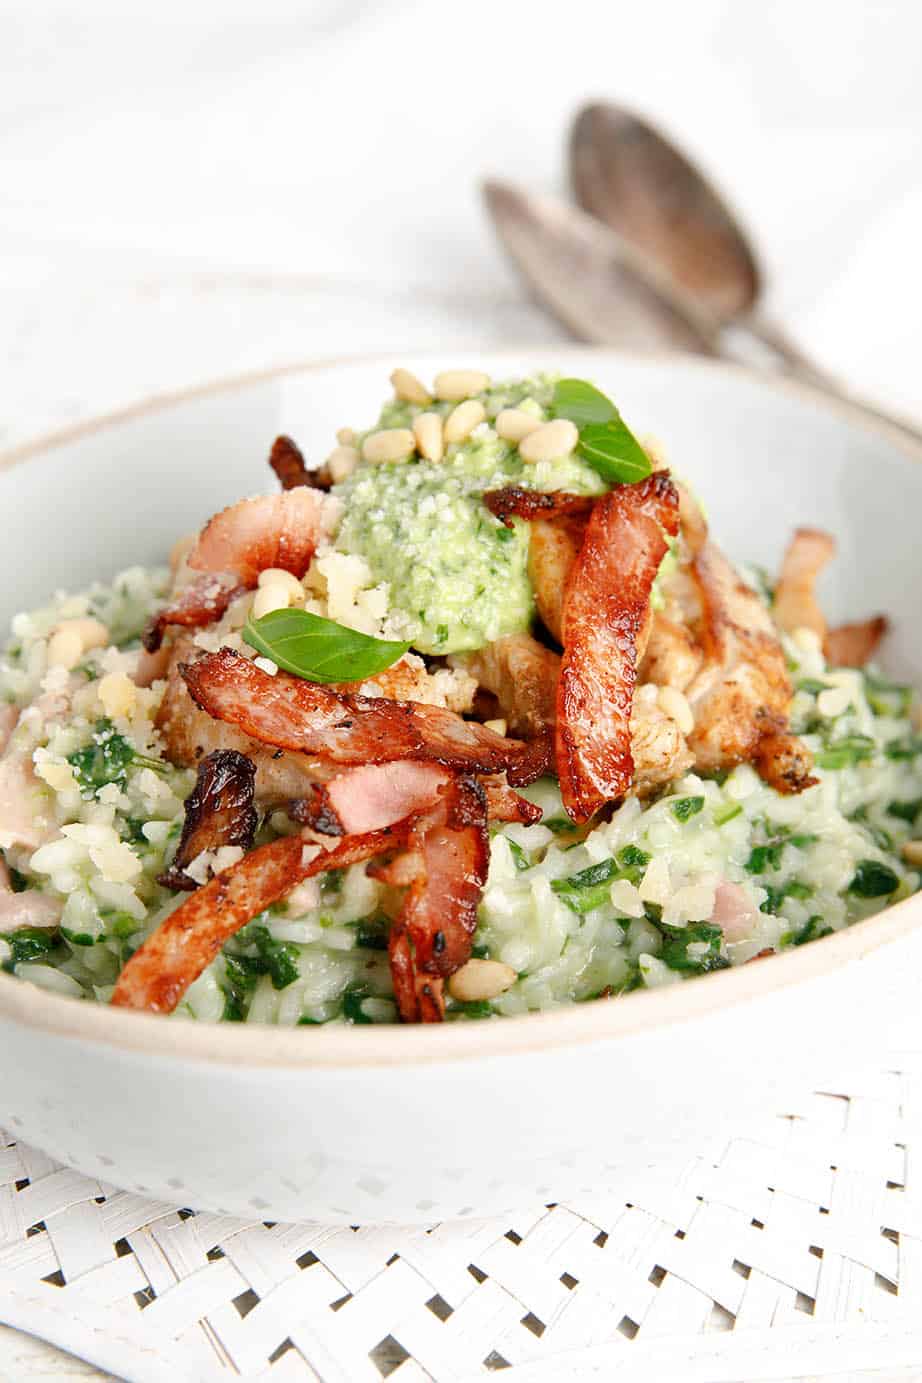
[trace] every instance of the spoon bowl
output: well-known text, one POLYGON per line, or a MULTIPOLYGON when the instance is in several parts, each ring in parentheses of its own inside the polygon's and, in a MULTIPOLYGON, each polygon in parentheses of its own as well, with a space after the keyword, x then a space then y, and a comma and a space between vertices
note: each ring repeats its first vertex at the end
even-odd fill
POLYGON ((642 118, 616 104, 597 102, 583 107, 573 123, 570 140, 571 178, 576 199, 582 207, 660 265, 673 282, 724 323, 751 312, 762 289, 761 275, 749 240, 727 203, 723 200, 696 166, 668 139, 642 118))

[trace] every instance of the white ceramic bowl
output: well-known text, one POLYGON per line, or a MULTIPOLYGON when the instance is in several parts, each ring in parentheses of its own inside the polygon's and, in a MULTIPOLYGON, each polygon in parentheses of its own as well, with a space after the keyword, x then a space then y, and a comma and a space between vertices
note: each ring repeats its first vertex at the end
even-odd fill
MULTIPOLYGON (((141 1193, 253 1218, 421 1221, 491 1213, 580 1193, 604 1174, 681 1153, 754 1114, 781 1112, 840 1063, 922 1044, 917 1000, 922 961, 922 900, 911 899, 874 920, 779 957, 681 985, 538 1016, 436 1028, 279 1029, 166 1020, 53 996, 0 975, 0 1119, 26 1140, 82 1171, 141 1193)), ((371 420, 395 362, 427 375, 452 364, 480 365, 498 376, 545 367, 591 377, 618 402, 636 430, 660 437, 673 464, 705 498, 715 533, 730 552, 775 567, 792 527, 811 522, 837 534, 841 555, 824 586, 824 605, 836 619, 886 610, 895 622, 885 659, 897 674, 920 676, 918 585, 922 469, 901 444, 810 397, 729 368, 683 359, 637 360, 595 351, 560 350, 463 359, 366 362, 286 371, 159 401, 29 447, 1 461, 0 621, 62 586, 74 588, 131 563, 162 560, 173 539, 237 497, 270 486, 265 457, 276 432, 291 432, 309 455, 324 455, 338 426, 371 420)))

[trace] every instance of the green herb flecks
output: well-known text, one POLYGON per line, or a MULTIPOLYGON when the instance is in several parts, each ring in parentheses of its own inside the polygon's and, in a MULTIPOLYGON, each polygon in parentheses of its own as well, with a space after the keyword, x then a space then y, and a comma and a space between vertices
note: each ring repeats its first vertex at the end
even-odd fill
POLYGON ((550 410, 553 417, 570 419, 579 429, 578 454, 609 483, 631 483, 642 480, 652 473, 652 464, 648 455, 627 426, 615 405, 603 394, 587 381, 572 378, 556 381, 550 410))
POLYGON ((410 644, 374 638, 302 609, 276 610, 257 620, 249 617, 243 631, 243 638, 252 647, 279 667, 306 680, 323 684, 367 680, 392 665, 409 650, 410 644))
POLYGON ((87 800, 95 798, 103 787, 114 783, 120 790, 126 786, 129 767, 148 768, 161 774, 166 770, 162 761, 139 753, 127 739, 116 732, 110 720, 102 719, 96 723, 90 743, 67 757, 83 797, 87 800))
POLYGON ((360 983, 352 983, 345 989, 342 999, 342 1010, 344 1019, 351 1024, 362 1025, 372 1024, 373 1020, 364 1011, 362 1006, 365 999, 372 997, 368 986, 360 983))
POLYGON ((506 843, 512 856, 515 866, 518 871, 526 871, 531 868, 531 863, 521 846, 515 842, 507 838, 506 843))
POLYGON ((899 878, 890 867, 875 860, 867 859, 858 863, 855 874, 848 887, 848 891, 858 897, 871 899, 891 895, 899 886, 899 878))
POLYGON ((722 928, 701 921, 681 928, 659 923, 664 939, 660 957, 667 966, 678 971, 700 974, 728 967, 730 962, 721 954, 722 928), (693 942, 696 948, 692 955, 688 954, 689 947, 693 942))
POLYGON ((10 945, 11 953, 8 963, 10 967, 23 963, 40 960, 55 948, 59 939, 56 929, 25 927, 2 937, 10 945))
POLYGON ((919 813, 922 809, 922 798, 904 801, 894 801, 889 803, 886 810, 891 815, 910 824, 910 826, 914 825, 919 813))
POLYGON ((713 815, 713 821, 715 826, 721 827, 741 814, 743 809, 740 803, 727 803, 715 808, 713 815))
POLYGON ((238 964, 253 975, 269 974, 274 989, 281 990, 299 978, 297 962, 297 948, 293 943, 281 942, 274 939, 267 926, 255 921, 238 934, 238 941, 246 946, 252 946, 257 952, 255 957, 237 954, 232 957, 238 964))
POLYGON ((860 734, 852 734, 832 743, 815 755, 815 762, 818 767, 830 770, 840 770, 870 760, 875 752, 875 743, 870 737, 860 734))
POLYGON ((791 945, 800 946, 810 941, 832 934, 833 929, 825 925, 822 916, 813 914, 800 929, 784 934, 779 941, 782 947, 791 945))
POLYGON ((875 716, 904 717, 909 714, 913 698, 913 691, 911 687, 890 681, 866 670, 863 674, 866 698, 875 716))
POLYGON ((696 815, 703 809, 705 800, 703 796, 688 796, 670 803, 672 812, 676 819, 682 823, 686 822, 696 815))
POLYGON ((582 915, 610 900, 610 884, 619 876, 619 867, 615 859, 611 858, 588 867, 573 875, 551 881, 551 889, 573 912, 582 915))

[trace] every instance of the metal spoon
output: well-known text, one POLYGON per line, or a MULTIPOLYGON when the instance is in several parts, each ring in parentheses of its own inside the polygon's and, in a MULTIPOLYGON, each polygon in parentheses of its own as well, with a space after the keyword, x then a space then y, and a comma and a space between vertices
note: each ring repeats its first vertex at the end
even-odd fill
POLYGON ((789 374, 918 437, 922 431, 907 422, 854 396, 852 391, 809 360, 781 329, 758 315, 756 309, 762 288, 762 276, 752 244, 730 207, 696 166, 675 146, 646 121, 614 103, 592 103, 578 112, 570 136, 570 160, 573 189, 580 205, 644 255, 679 290, 721 326, 734 326, 770 348, 789 374))

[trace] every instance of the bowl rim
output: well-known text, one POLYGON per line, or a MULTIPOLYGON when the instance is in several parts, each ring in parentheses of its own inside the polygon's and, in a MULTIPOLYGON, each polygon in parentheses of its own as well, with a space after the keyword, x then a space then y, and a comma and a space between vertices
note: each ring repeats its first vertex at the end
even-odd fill
MULTIPOLYGON (((747 964, 709 975, 706 983, 676 984, 621 997, 616 1003, 574 1005, 485 1022, 417 1026, 326 1026, 306 1039, 299 1029, 256 1024, 210 1024, 182 1018, 169 1019, 54 994, 0 972, 0 1020, 57 1037, 197 1063, 266 1068, 353 1068, 457 1062, 614 1041, 690 1022, 838 971, 911 934, 922 924, 922 895, 917 893, 871 918, 805 946, 772 957, 769 965, 747 964)), ((64 446, 189 402, 237 392, 290 377, 351 367, 391 367, 398 353, 373 353, 301 362, 224 377, 188 388, 161 392, 118 409, 52 431, 0 452, 0 473, 64 446)), ((808 384, 736 363, 665 351, 621 352, 597 346, 533 346, 450 348, 452 356, 499 359, 547 356, 559 361, 622 357, 627 362, 675 364, 704 373, 741 376, 768 390, 802 398, 887 441, 911 460, 922 462, 922 444, 847 403, 834 400, 808 384)), ((444 360, 446 352, 407 349, 398 354, 413 360, 444 360)))

